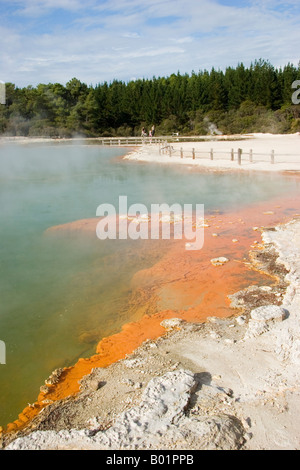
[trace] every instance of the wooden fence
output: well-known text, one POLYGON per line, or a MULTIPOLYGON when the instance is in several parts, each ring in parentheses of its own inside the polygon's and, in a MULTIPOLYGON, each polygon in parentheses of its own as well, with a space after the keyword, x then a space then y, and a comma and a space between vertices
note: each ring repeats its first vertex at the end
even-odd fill
POLYGON ((89 139, 104 145, 123 146, 137 146, 153 144, 166 144, 176 142, 195 142, 220 141, 226 141, 230 140, 235 141, 240 140, 247 139, 247 136, 232 136, 228 137, 224 136, 181 136, 174 134, 175 135, 166 136, 160 137, 162 136, 152 137, 147 136, 143 137, 142 136, 134 137, 106 137, 91 138, 89 139))
POLYGON ((275 162, 275 151, 271 149, 269 156, 265 154, 258 153, 254 153, 252 149, 245 152, 239 147, 235 152, 234 148, 229 151, 217 151, 212 148, 209 151, 205 150, 202 151, 193 149, 184 151, 182 147, 175 150, 171 145, 166 142, 159 146, 159 155, 166 155, 170 157, 175 156, 182 158, 201 159, 210 159, 211 161, 220 159, 225 160, 228 158, 231 161, 236 161, 240 166, 242 163, 242 159, 251 163, 255 161, 268 161, 272 164, 276 163, 275 162), (264 157, 264 160, 254 157, 264 157))
POLYGON ((159 138, 151 137, 130 137, 126 138, 98 138, 90 139, 99 142, 103 145, 106 146, 141 146, 153 144, 160 144, 160 146, 163 142, 163 139, 159 138))
MULTIPOLYGON (((190 137, 175 136, 151 137, 126 137, 92 138, 92 140, 105 146, 125 146, 130 147, 152 145, 157 149, 158 148, 159 155, 165 155, 168 157, 175 157, 196 159, 225 160, 234 161, 239 165, 246 162, 250 163, 267 162, 275 165, 275 151, 273 148, 268 154, 255 152, 251 149, 243 150, 242 148, 226 150, 223 151, 212 148, 208 150, 193 149, 187 149, 179 148, 178 145, 181 142, 210 142, 213 144, 214 141, 239 141, 241 144, 248 136, 231 136, 227 138, 223 136, 212 136, 190 137), (176 148, 173 148, 172 143, 176 143, 176 148)), ((287 160, 286 159, 289 155, 276 153, 276 164, 287 160)), ((300 161, 300 154, 298 155, 290 155, 295 160, 300 161)))

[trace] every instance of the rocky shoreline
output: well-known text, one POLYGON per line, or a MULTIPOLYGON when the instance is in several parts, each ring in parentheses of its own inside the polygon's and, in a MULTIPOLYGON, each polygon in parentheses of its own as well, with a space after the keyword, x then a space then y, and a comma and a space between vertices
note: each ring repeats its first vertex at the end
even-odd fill
POLYGON ((166 334, 155 341, 147 341, 132 354, 106 368, 97 368, 82 380, 80 394, 49 405, 35 418, 26 429, 3 437, 3 448, 8 450, 31 449, 86 449, 129 450, 136 449, 251 450, 295 450, 300 448, 300 422, 299 413, 300 401, 299 378, 300 348, 300 220, 296 219, 288 223, 263 232, 264 251, 252 251, 253 268, 269 273, 275 280, 272 286, 252 286, 230 297, 236 315, 228 319, 209 318, 206 323, 188 323, 179 319, 165 320, 166 334))

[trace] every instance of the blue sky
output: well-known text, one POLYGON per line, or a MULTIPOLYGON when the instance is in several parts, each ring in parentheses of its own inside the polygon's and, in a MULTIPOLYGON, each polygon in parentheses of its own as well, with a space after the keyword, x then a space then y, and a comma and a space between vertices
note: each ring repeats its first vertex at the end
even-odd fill
POLYGON ((0 35, 1 39, 0 58, 0 80, 14 83, 18 86, 36 85, 40 83, 58 82, 64 84, 74 76, 89 85, 117 79, 125 81, 156 76, 167 76, 178 71, 189 74, 203 69, 234 67, 241 61, 247 66, 256 59, 262 58, 268 60, 276 67, 283 66, 289 62, 297 65, 299 61, 300 27, 300 0, 149 0, 144 2, 137 0, 0 0, 0 35))

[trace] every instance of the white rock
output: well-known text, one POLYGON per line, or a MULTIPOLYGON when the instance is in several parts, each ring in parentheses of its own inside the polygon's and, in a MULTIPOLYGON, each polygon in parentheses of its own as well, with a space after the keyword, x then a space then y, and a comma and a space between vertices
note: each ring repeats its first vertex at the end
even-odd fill
POLYGON ((220 335, 214 331, 213 330, 210 334, 210 337, 213 339, 219 339, 220 337, 220 335))
POLYGON ((274 322, 278 322, 282 321, 286 318, 287 314, 286 310, 281 307, 274 305, 268 305, 266 306, 259 307, 251 311, 251 318, 249 321, 247 330, 244 339, 254 338, 268 331, 274 322))
POLYGON ((299 339, 295 341, 294 340, 292 347, 290 351, 290 358, 292 363, 295 364, 300 364, 300 339, 299 339))
POLYGON ((230 260, 225 257, 220 257, 212 259, 211 258, 211 262, 214 266, 218 266, 223 265, 229 261, 230 260))
POLYGON ((123 363, 126 367, 132 369, 130 368, 135 368, 143 364, 143 360, 139 359, 132 358, 134 359, 125 359, 123 362, 123 363))
POLYGON ((224 343, 229 344, 234 344, 234 340, 230 339, 231 338, 226 338, 225 340, 224 338, 224 343))
POLYGON ((138 382, 134 385, 134 389, 138 389, 142 388, 142 383, 138 382))
POLYGON ((182 324, 184 322, 182 319, 178 318, 171 318, 173 319, 169 319, 163 320, 160 324, 160 325, 169 330, 170 329, 179 328, 182 324))
POLYGON ((266 323, 266 322, 257 321, 249 319, 248 326, 244 339, 248 339, 257 337, 264 333, 268 331, 268 327, 266 323))
POLYGON ((219 319, 217 317, 213 316, 210 316, 206 318, 206 321, 210 323, 218 323, 219 319))
POLYGON ((251 311, 251 318, 256 321, 264 322, 277 321, 283 321, 286 317, 286 312, 282 307, 274 305, 269 305, 265 306, 259 307, 251 311))
POLYGON ((260 290, 267 292, 268 292, 272 291, 272 287, 270 286, 260 286, 260 290))
POLYGON ((244 325, 246 321, 246 317, 242 315, 236 318, 236 322, 240 325, 244 325))

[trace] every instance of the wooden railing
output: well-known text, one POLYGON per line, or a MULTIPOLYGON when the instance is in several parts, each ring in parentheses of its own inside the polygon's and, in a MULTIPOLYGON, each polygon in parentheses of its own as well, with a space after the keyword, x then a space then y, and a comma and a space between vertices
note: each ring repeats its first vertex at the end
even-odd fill
MULTIPOLYGON (((275 164, 275 150, 271 149, 269 154, 263 153, 253 152, 253 149, 244 150, 240 148, 235 150, 232 148, 231 150, 225 151, 216 150, 212 148, 210 150, 188 149, 178 148, 174 149, 168 142, 165 142, 159 146, 159 154, 169 157, 191 158, 192 160, 199 159, 210 159, 211 161, 218 160, 225 160, 236 161, 238 165, 242 165, 242 161, 251 163, 258 162, 265 162, 269 161, 271 164, 275 164)), ((280 157, 288 157, 288 155, 278 154, 277 157, 278 159, 277 163, 279 163, 280 157)), ((295 154, 289 156, 297 157, 297 155, 295 154)), ((299 163, 300 161, 300 153, 299 155, 299 163)))
POLYGON ((119 138, 114 137, 112 138, 101 138, 92 139, 94 140, 101 143, 102 145, 111 146, 141 146, 151 144, 162 144, 163 140, 162 138, 150 137, 129 137, 123 138, 125 137, 119 138))
POLYGON ((176 134, 166 136, 161 136, 147 137, 149 136, 141 137, 104 137, 92 138, 90 139, 102 143, 103 145, 126 146, 136 146, 152 144, 165 144, 179 142, 196 142, 219 141, 235 141, 250 138, 247 136, 194 136, 180 136, 176 134))
MULTIPOLYGON (((269 162, 273 164, 285 161, 288 155, 276 153, 275 159, 275 150, 271 149, 268 153, 263 153, 255 152, 251 149, 243 150, 242 148, 226 150, 218 150, 213 148, 213 142, 227 141, 241 141, 249 139, 248 135, 224 136, 186 136, 170 135, 172 136, 144 137, 101 137, 88 139, 106 146, 125 146, 129 147, 153 145, 153 152, 158 151, 159 155, 165 155, 169 157, 175 157, 196 159, 225 160, 235 161, 239 166, 244 162, 252 163, 265 162, 269 162), (212 147, 208 150, 202 150, 198 147, 197 149, 193 148, 187 149, 177 145, 181 142, 197 143, 204 142, 212 142, 212 147), (172 143, 176 143, 176 148, 172 147, 172 143)), ((295 159, 300 161, 300 152, 299 155, 294 154, 289 156, 295 159)))

